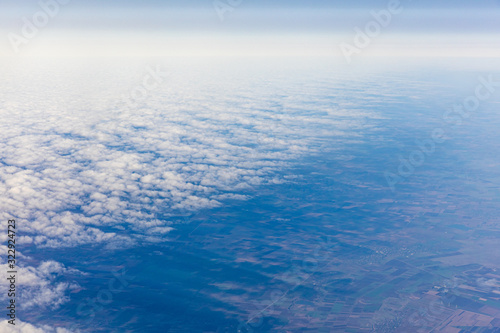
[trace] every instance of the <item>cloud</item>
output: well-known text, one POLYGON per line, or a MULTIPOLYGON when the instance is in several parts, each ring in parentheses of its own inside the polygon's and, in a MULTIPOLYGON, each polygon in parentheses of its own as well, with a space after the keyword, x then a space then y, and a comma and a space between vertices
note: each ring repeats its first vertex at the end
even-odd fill
MULTIPOLYGON (((19 306, 23 311, 34 307, 57 308, 62 304, 69 301, 69 297, 66 295, 68 291, 80 288, 75 282, 68 282, 67 278, 69 274, 78 275, 84 274, 72 268, 67 268, 60 263, 53 261, 44 261, 37 267, 25 266, 27 267, 17 267, 17 290, 16 299, 23 299, 19 306)), ((0 280, 0 285, 1 299, 5 299, 10 282, 6 279, 0 280)), ((9 269, 7 264, 0 266, 3 272, 7 272, 9 269)))
POLYGON ((16 318, 16 325, 14 326, 8 323, 8 321, 6 320, 0 322, 0 332, 3 333, 72 333, 68 330, 63 328, 56 328, 45 325, 40 326, 36 327, 31 324, 24 322, 16 318))
POLYGON ((359 126, 334 119, 330 101, 315 101, 298 87, 283 98, 264 87, 248 91, 241 90, 236 80, 232 86, 220 87, 212 86, 224 81, 213 77, 193 84, 193 79, 205 77, 203 73, 196 74, 200 67, 178 73, 172 66, 164 84, 131 107, 123 101, 148 73, 144 64, 130 64, 129 78, 117 79, 125 67, 108 67, 107 74, 97 79, 78 70, 78 66, 59 64, 52 67, 34 66, 23 70, 17 69, 16 77, 8 76, 3 86, 10 97, 0 105, 3 121, 0 128, 3 133, 0 144, 0 219, 16 217, 25 241, 38 246, 60 247, 91 243, 107 243, 114 247, 133 246, 137 235, 165 234, 172 226, 169 217, 179 211, 218 207, 228 198, 244 199, 259 186, 283 182, 277 172, 290 166, 290 162, 315 150, 315 138, 342 133, 347 129, 359 126), (12 91, 6 85, 13 80, 23 80, 24 92, 12 91), (315 102, 314 111, 309 106, 315 102))

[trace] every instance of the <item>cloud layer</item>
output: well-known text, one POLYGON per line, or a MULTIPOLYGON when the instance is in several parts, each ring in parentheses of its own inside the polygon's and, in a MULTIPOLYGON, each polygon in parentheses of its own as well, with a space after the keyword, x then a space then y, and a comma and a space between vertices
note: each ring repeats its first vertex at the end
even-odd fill
MULTIPOLYGON (((17 268, 17 284, 16 299, 23 301, 17 305, 22 311, 38 307, 56 309, 62 304, 70 300, 67 294, 68 291, 79 288, 78 284, 58 281, 61 279, 67 282, 67 275, 72 274, 81 275, 82 273, 76 270, 67 268, 63 265, 54 261, 44 261, 37 267, 26 266, 17 268)), ((10 282, 5 278, 0 281, 1 298, 5 300, 8 292, 10 282)), ((8 264, 0 265, 3 272, 9 271, 8 264)))
POLYGON ((6 320, 0 322, 0 332, 5 333, 71 333, 67 329, 61 328, 57 328, 51 327, 47 325, 38 326, 34 326, 28 323, 20 321, 19 319, 16 319, 16 326, 7 323, 9 322, 6 320))
POLYGON ((192 65, 189 71, 155 65, 129 64, 126 72, 122 66, 115 66, 115 71, 97 72, 101 69, 87 65, 89 73, 78 62, 25 69, 24 74, 32 79, 25 81, 18 71, 17 78, 7 75, 4 88, 9 98, 1 100, 0 111, 4 120, 1 125, 0 172, 1 218, 17 217, 24 236, 23 241, 37 245, 55 247, 104 242, 117 246, 131 246, 138 238, 155 240, 171 229, 169 218, 175 212, 220 206, 225 199, 245 199, 245 192, 252 192, 258 186, 282 182, 275 172, 291 165, 290 161, 315 151, 323 138, 355 129, 360 123, 347 118, 337 119, 333 115, 342 111, 327 101, 319 101, 312 111, 309 93, 314 87, 289 87, 280 91, 278 82, 261 81, 247 72, 243 84, 238 78, 228 79, 232 74, 228 68, 217 74, 203 66, 192 65), (161 84, 141 90, 153 70, 161 77, 161 84), (28 82, 22 91, 13 91, 11 83, 28 82), (250 84, 250 91, 242 88, 250 84))

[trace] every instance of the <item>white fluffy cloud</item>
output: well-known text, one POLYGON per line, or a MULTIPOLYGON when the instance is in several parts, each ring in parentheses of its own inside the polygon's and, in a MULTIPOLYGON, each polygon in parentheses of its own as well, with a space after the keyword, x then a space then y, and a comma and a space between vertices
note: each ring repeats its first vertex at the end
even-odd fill
POLYGON ((72 333, 68 330, 63 328, 57 328, 51 327, 47 325, 38 326, 34 326, 31 324, 23 322, 16 318, 16 324, 15 326, 8 323, 8 321, 6 320, 0 322, 0 333, 72 333))
MULTIPOLYGON (((76 283, 67 281, 67 274, 73 274, 78 275, 83 274, 76 270, 67 268, 60 263, 53 261, 44 261, 37 267, 25 266, 27 267, 17 267, 16 282, 16 298, 22 300, 19 305, 23 310, 30 309, 34 307, 57 308, 62 304, 70 300, 67 294, 70 290, 80 288, 76 283), (61 281, 57 281, 59 277, 64 277, 61 281)), ((9 281, 5 278, 0 279, 0 299, 5 299, 9 285, 9 281)), ((7 264, 0 265, 0 269, 3 273, 9 271, 7 264)))
MULTIPOLYGON (((95 242, 105 242, 115 246, 133 245, 138 237, 154 234, 161 235, 171 229, 170 217, 174 212, 221 206, 224 199, 246 199, 247 192, 261 185, 283 182, 276 172, 290 165, 291 161, 315 150, 323 138, 359 127, 359 112, 353 117, 341 113, 341 107, 331 107, 331 101, 320 98, 311 93, 316 87, 298 86, 280 90, 279 82, 269 83, 248 76, 244 84, 235 79, 213 77, 214 72, 205 73, 198 68, 178 70, 163 68, 168 75, 161 86, 134 102, 132 107, 123 101, 123 96, 129 96, 148 73, 145 66, 88 67, 89 73, 77 66, 60 63, 56 65, 35 66, 9 71, 3 68, 4 84, 0 87, 5 94, 0 101, 0 115, 3 120, 0 126, 0 220, 16 216, 25 241, 40 246, 62 247, 95 242), (133 232, 121 232, 125 227, 133 232), (12 87, 23 87, 22 92, 12 87)), ((221 75, 233 75, 226 70, 221 75)))
MULTIPOLYGON (((63 247, 94 243, 115 247, 134 246, 138 241, 160 242, 175 226, 169 218, 196 210, 221 206, 228 200, 247 200, 261 186, 281 183, 294 178, 281 172, 302 157, 320 151, 326 140, 356 138, 357 129, 365 126, 363 118, 374 116, 357 109, 337 91, 321 91, 326 86, 335 87, 302 75, 311 71, 298 72, 297 81, 275 71, 274 67, 260 68, 261 73, 272 73, 265 78, 258 76, 246 62, 233 67, 223 62, 205 65, 176 63, 162 66, 166 75, 161 85, 129 104, 125 102, 143 81, 148 72, 144 63, 66 63, 28 63, 0 64, 0 187, 0 221, 16 218, 18 243, 21 250, 28 244, 35 247, 63 247)), ((45 261, 18 268, 19 288, 25 309, 57 308, 69 300, 70 290, 80 287, 67 278, 80 273, 53 261, 45 261)), ((64 329, 19 322, 15 329, 4 320, 0 325, 0 332, 20 332, 67 333, 64 329)), ((0 282, 0 295, 5 295, 6 283, 0 282)), ((5 244, 5 235, 0 233, 0 241, 5 244)))

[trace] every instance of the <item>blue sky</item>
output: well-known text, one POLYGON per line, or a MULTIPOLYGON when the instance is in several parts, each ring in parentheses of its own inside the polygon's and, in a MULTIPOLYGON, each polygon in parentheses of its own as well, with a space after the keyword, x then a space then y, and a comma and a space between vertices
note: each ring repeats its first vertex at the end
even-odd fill
MULTIPOLYGON (((388 1, 284 1, 242 0, 240 4, 226 0, 220 0, 223 10, 217 11, 212 0, 202 1, 187 0, 179 1, 86 1, 74 0, 61 7, 59 11, 24 48, 22 55, 122 55, 137 56, 160 55, 308 55, 338 56, 340 43, 353 43, 356 28, 363 29, 373 18, 370 13, 388 10, 388 1)), ((401 12, 392 16, 390 22, 373 41, 369 51, 365 55, 410 54, 435 55, 497 56, 500 38, 500 0, 460 1, 400 1, 401 12)), ((0 55, 12 55, 12 47, 9 38, 13 34, 21 35, 24 17, 29 19, 41 9, 37 1, 24 2, 21 6, 16 0, 2 1, 1 30, 0 55)))

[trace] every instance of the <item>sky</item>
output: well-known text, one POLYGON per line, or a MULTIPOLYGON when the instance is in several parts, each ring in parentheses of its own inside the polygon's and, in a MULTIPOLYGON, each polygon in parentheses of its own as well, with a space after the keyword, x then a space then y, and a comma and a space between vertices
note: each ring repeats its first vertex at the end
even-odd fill
MULTIPOLYGON (((359 47, 354 43, 358 31, 366 32, 366 28, 375 21, 373 13, 387 12, 392 1, 267 1, 234 0, 178 1, 103 1, 61 0, 55 13, 44 22, 41 5, 36 1, 26 1, 21 4, 17 1, 5 0, 0 3, 3 8, 0 14, 0 32, 3 37, 0 41, 0 55, 13 57, 48 56, 274 56, 344 56, 346 43, 357 48, 363 55, 386 56, 463 56, 494 57, 500 54, 500 0, 460 1, 395 0, 394 10, 387 19, 369 39, 369 47, 359 47), (40 18, 41 26, 27 36, 26 21, 33 23, 34 18, 40 18)), ((45 0, 40 3, 51 3, 56 0, 45 0)))

